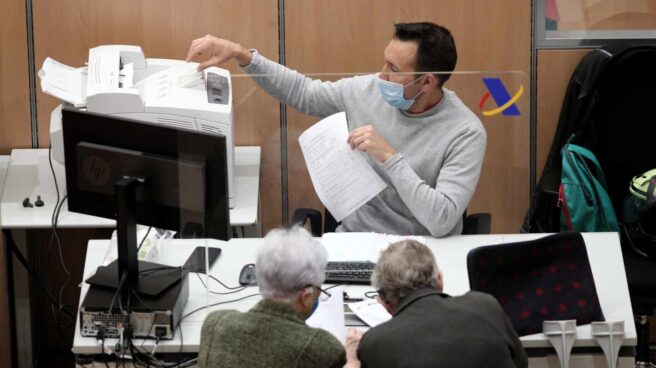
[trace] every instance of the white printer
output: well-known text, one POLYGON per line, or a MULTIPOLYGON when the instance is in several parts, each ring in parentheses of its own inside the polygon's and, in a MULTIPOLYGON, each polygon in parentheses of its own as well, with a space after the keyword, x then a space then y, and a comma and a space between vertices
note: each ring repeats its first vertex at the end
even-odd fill
MULTIPOLYGON (((226 136, 228 170, 229 204, 232 209, 235 201, 234 174, 234 135, 232 107, 232 85, 229 71, 214 66, 197 73, 197 63, 190 63, 180 60, 158 59, 146 59, 140 46, 119 45, 106 45, 89 49, 88 68, 72 68, 47 58, 39 72, 43 92, 67 102, 78 108, 97 113, 113 115, 180 128, 201 131, 211 134, 218 134, 226 136)), ((54 160, 64 164, 63 135, 61 125, 61 105, 51 113, 50 134, 54 160)))

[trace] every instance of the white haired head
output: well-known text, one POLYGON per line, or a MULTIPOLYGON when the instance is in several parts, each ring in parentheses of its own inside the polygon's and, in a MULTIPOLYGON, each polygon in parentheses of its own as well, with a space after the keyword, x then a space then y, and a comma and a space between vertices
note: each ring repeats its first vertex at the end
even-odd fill
POLYGON ((385 301, 395 305, 409 294, 415 290, 428 287, 442 291, 441 275, 434 256, 430 249, 426 245, 414 240, 405 240, 392 244, 382 252, 374 269, 372 277, 372 285, 383 293, 382 297, 385 301))
POLYGON ((302 227, 296 226, 290 229, 273 229, 265 236, 262 246, 258 249, 256 261, 256 275, 261 295, 265 298, 271 299, 291 301, 296 294, 307 286, 321 286, 325 279, 325 270, 327 262, 327 253, 323 246, 316 240, 302 227))

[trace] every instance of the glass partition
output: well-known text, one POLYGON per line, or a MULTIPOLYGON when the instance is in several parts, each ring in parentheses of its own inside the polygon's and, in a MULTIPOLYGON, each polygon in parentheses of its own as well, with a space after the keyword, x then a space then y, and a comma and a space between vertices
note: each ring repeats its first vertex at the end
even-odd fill
MULTIPOLYGON (((232 74, 235 108, 234 127, 240 141, 239 134, 247 134, 244 128, 268 132, 262 148, 261 198, 281 198, 285 184, 290 217, 296 208, 324 209, 308 172, 308 166, 301 149, 299 138, 307 129, 321 121, 325 116, 345 110, 349 127, 371 124, 383 134, 389 134, 384 126, 389 123, 378 111, 381 95, 375 80, 382 76, 377 72, 365 73, 304 73, 313 81, 303 87, 312 98, 302 99, 293 88, 274 88, 280 81, 280 75, 260 75, 232 74), (256 119, 258 111, 275 109, 276 100, 263 94, 263 88, 289 103, 282 118, 256 119), (282 159, 280 170, 266 170, 267 162, 278 162, 282 159), (356 94, 339 92, 341 88, 360 88, 356 94)), ((530 139, 529 108, 529 82, 526 74, 518 71, 461 71, 452 73, 444 87, 448 90, 442 101, 457 106, 462 102, 468 111, 460 121, 453 122, 450 132, 479 119, 487 134, 487 142, 479 181, 472 199, 467 208, 468 213, 488 212, 492 215, 492 233, 513 233, 518 231, 529 203, 530 139)), ((260 299, 258 287, 241 285, 239 277, 245 265, 255 262, 256 249, 260 242, 256 239, 233 239, 228 243, 209 239, 186 245, 186 254, 191 254, 196 244, 223 249, 218 262, 207 275, 190 273, 190 288, 205 288, 206 294, 191 293, 185 311, 185 322, 201 325, 208 311, 203 306, 224 307, 244 311, 255 305, 260 299)), ((407 150, 409 163, 423 162, 434 152, 443 152, 447 156, 462 148, 451 142, 452 147, 434 147, 440 138, 420 135, 414 138, 421 146, 398 147, 398 151, 402 154, 407 150)), ((384 138, 390 142, 397 142, 400 137, 389 135, 384 138)), ((446 161, 446 157, 429 157, 428 161, 446 161)), ((382 176, 386 185, 395 186, 388 177, 382 176)), ((416 167, 418 175, 426 175, 424 168, 416 167)), ((330 144, 349 146, 346 142, 337 141, 330 144)), ((397 119, 403 115, 399 112, 388 119, 397 119)), ((274 216, 264 211, 261 217, 274 216)), ((368 164, 377 165, 369 159, 368 164)), ((407 117, 410 125, 413 118, 407 117)), ((430 186, 436 183, 427 181, 430 186)))

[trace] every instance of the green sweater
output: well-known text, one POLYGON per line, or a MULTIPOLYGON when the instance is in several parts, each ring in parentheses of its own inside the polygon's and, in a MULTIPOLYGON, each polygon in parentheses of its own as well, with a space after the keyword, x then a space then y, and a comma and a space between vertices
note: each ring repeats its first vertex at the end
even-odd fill
POLYGON ((346 362, 344 348, 336 338, 324 330, 308 327, 291 306, 273 301, 264 299, 248 312, 244 313, 233 310, 223 310, 210 313, 202 326, 199 354, 199 368, 236 367, 282 367, 286 368, 297 367, 307 368, 316 367, 342 367, 346 362))

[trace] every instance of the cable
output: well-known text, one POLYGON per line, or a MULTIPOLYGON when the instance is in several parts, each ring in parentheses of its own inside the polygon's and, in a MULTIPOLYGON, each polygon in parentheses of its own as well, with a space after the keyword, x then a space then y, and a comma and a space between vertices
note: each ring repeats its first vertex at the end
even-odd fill
MULTIPOLYGON (((47 287, 45 282, 29 267, 27 260, 17 247, 11 234, 10 230, 6 229, 1 230, 5 236, 7 242, 7 246, 9 246, 12 252, 27 271, 37 282, 40 287, 48 297, 53 304, 58 305, 57 299, 50 293, 47 287)), ((74 319, 74 316, 67 316, 70 318, 74 319)))
MULTIPOLYGON (((239 292, 240 292, 246 289, 246 287, 234 288, 237 290, 233 290, 228 292, 216 292, 209 289, 209 288, 202 279, 202 278, 199 273, 196 273, 196 274, 200 281, 207 290, 209 292, 213 294, 220 295, 226 295, 233 294, 239 292)), ((218 280, 213 277, 211 278, 217 281, 219 281, 218 280)), ((220 281, 218 282, 224 285, 220 281)))
POLYGON ((332 285, 324 289, 325 290, 329 290, 336 287, 346 285, 344 284, 334 284, 336 285, 332 285))
MULTIPOLYGON (((51 217, 52 233, 48 248, 46 255, 46 263, 44 268, 46 269, 47 275, 49 275, 51 248, 54 240, 56 240, 58 246, 60 263, 65 274, 66 274, 66 278, 59 291, 57 307, 58 309, 56 313, 52 304, 51 307, 52 311, 59 330, 62 335, 65 335, 62 330, 74 326, 75 320, 69 320, 68 325, 64 325, 59 317, 60 314, 66 316, 63 312, 66 307, 73 309, 72 306, 62 303, 63 295, 64 291, 69 283, 71 279, 70 273, 65 265, 63 258, 63 252, 60 240, 57 231, 57 227, 60 213, 64 203, 66 202, 67 195, 60 199, 59 187, 52 160, 52 144, 50 144, 48 150, 48 160, 50 169, 52 174, 55 187, 56 197, 55 206, 51 217)), ((48 277, 48 288, 51 292, 52 288, 48 277)))
POLYGON ((118 295, 119 295, 124 282, 125 282, 127 276, 127 272, 125 271, 124 271, 119 282, 116 292, 115 292, 107 312, 108 315, 112 313, 112 310, 116 299, 118 295))
POLYGON ((182 321, 187 317, 199 311, 207 308, 210 307, 227 304, 239 301, 255 296, 260 295, 259 291, 258 293, 251 294, 240 298, 228 301, 220 302, 211 304, 207 306, 200 307, 186 314, 179 320, 180 325, 182 321))
MULTIPOLYGON (((60 200, 59 189, 57 180, 52 161, 52 141, 49 145, 48 158, 49 164, 54 181, 57 198, 57 199, 55 203, 58 204, 60 200)), ((54 218, 54 211, 53 213, 52 222, 54 223, 55 219, 54 218)), ((56 204, 55 209, 57 206, 56 204)))
POLYGON ((142 239, 137 249, 137 251, 138 253, 140 249, 144 243, 144 242, 148 236, 152 228, 152 227, 153 226, 149 227, 145 235, 142 239))
MULTIPOLYGON (((238 289, 243 290, 250 286, 229 287, 212 275, 208 275, 209 277, 220 284, 225 288, 229 290, 234 290, 238 289)), ((252 286, 257 286, 255 285, 249 285, 252 286)))

